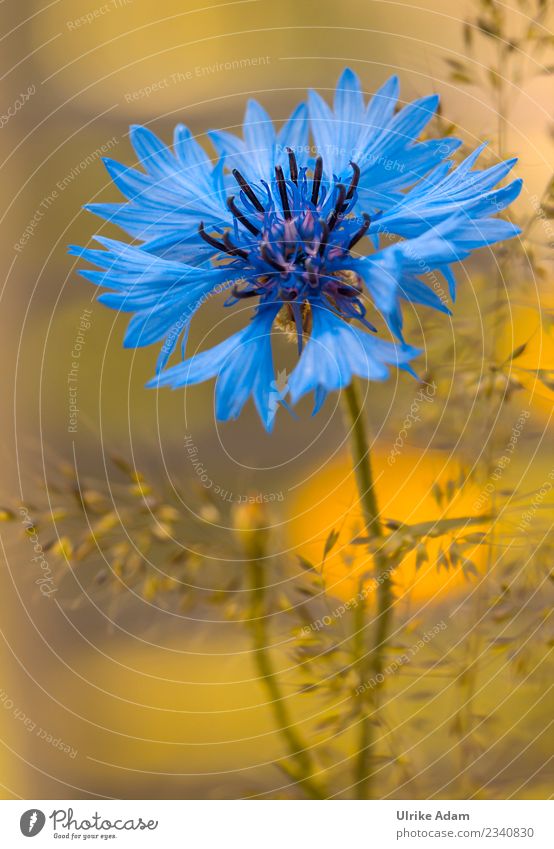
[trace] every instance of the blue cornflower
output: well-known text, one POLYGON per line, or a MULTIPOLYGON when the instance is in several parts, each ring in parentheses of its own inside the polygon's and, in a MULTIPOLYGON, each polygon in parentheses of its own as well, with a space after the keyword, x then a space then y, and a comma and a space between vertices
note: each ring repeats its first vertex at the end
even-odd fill
POLYGON ((251 395, 266 427, 270 429, 277 409, 271 335, 275 325, 295 332, 300 357, 285 388, 279 390, 279 403, 295 402, 313 390, 317 411, 329 392, 347 386, 354 375, 371 380, 386 380, 390 364, 411 371, 410 361, 420 352, 405 343, 402 332, 402 301, 422 304, 450 314, 437 272, 447 281, 451 300, 456 296, 452 264, 466 258, 472 250, 515 236, 519 231, 512 223, 493 217, 517 197, 522 181, 495 188, 515 164, 513 159, 480 171, 475 166, 481 147, 456 167, 450 158, 461 142, 453 138, 417 140, 437 109, 437 97, 424 98, 398 109, 398 78, 390 78, 366 106, 357 75, 347 69, 340 77, 332 109, 316 92, 310 92, 308 105, 300 104, 278 134, 265 110, 253 100, 247 106, 242 139, 224 131, 209 134, 218 154, 216 165, 182 124, 175 131, 172 151, 145 127, 131 127, 130 138, 145 172, 105 160, 109 174, 129 201, 118 204, 91 204, 87 208, 126 230, 141 246, 97 236, 103 250, 69 249, 102 270, 82 270, 83 277, 110 290, 99 297, 102 304, 133 314, 124 341, 129 348, 163 341, 152 386, 182 387, 216 377, 216 415, 221 420, 236 418, 251 395), (246 326, 219 344, 169 368, 165 368, 180 339, 183 359, 189 325, 197 309, 211 296, 226 291, 225 306, 253 303, 253 314, 246 326), (380 314, 397 341, 379 339, 371 319, 380 314))

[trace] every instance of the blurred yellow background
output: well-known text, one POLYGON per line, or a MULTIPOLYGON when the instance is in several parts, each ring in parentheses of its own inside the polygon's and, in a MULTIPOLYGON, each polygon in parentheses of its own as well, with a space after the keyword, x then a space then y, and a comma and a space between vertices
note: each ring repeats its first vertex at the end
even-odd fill
MULTIPOLYGON (((294 423, 283 410, 274 436, 263 433, 252 410, 225 427, 213 425, 212 385, 175 393, 144 390, 155 363, 154 349, 122 350, 125 319, 94 303, 94 288, 79 280, 67 244, 87 244, 94 233, 119 234, 80 209, 87 202, 119 199, 100 161, 103 153, 131 165, 135 160, 127 135, 129 123, 145 123, 169 142, 175 122, 188 124, 201 141, 211 127, 239 130, 247 97, 256 96, 279 122, 311 86, 328 95, 344 65, 355 68, 369 94, 393 72, 400 74, 402 101, 438 90, 446 117, 460 124, 469 144, 496 133, 496 112, 478 90, 451 82, 443 58, 460 56, 464 49, 461 22, 470 5, 421 0, 415 5, 382 0, 190 2, 133 0, 62 0, 49 4, 5 0, 1 99, 8 105, 29 91, 25 106, 0 130, 3 188, 2 460, 4 500, 32 505, 61 457, 82 472, 105 478, 104 454, 113 451, 186 485, 192 473, 182 447, 184 433, 191 433, 221 486, 236 493, 256 490, 285 492, 277 543, 311 556, 354 499, 341 416, 330 400, 315 425, 306 402, 294 423), (67 375, 82 310, 92 310, 79 375, 77 433, 68 432, 67 375), (329 493, 340 488, 338 503, 329 493)), ((193 615, 167 615, 139 602, 127 609, 98 610, 90 600, 79 606, 59 604, 37 593, 29 543, 17 533, 6 536, 2 591, 2 686, 0 778, 5 798, 140 797, 223 798, 277 792, 287 782, 271 763, 283 755, 253 666, 247 636, 239 622, 196 622, 193 615)), ((498 702, 505 706, 493 739, 510 730, 510 740, 483 757, 481 774, 490 794, 547 795, 553 776, 544 767, 544 739, 535 729, 547 726, 549 712, 540 669, 528 682, 531 694, 511 685, 511 670, 494 658, 482 673, 495 682, 482 694, 491 711, 498 702), (528 751, 509 768, 514 745, 524 748, 528 751)), ((406 521, 433 520, 436 507, 429 493, 439 466, 475 462, 483 445, 453 445, 435 424, 449 400, 443 397, 410 438, 410 447, 380 487, 384 513, 406 521), (418 453, 429 449, 420 469, 411 476, 418 453)), ((505 150, 519 155, 518 174, 526 180, 519 209, 527 211, 550 173, 553 147, 548 111, 552 98, 552 77, 539 77, 513 97, 505 150)), ((529 298, 513 302, 512 323, 500 334, 500 359, 533 334, 533 343, 518 366, 554 368, 554 350, 537 323, 536 305, 552 306, 551 280, 529 280, 529 298)), ((550 425, 552 394, 527 380, 515 408, 532 408, 534 441, 505 477, 528 492, 554 462, 550 425)), ((380 468, 415 389, 402 378, 372 389, 367 408, 377 440, 380 468)), ((419 778, 398 795, 450 794, 448 757, 428 769, 449 740, 415 724, 410 732, 419 778)), ((434 574, 420 582, 411 602, 424 602, 431 624, 472 587, 459 574, 444 581, 434 574)), ((472 279, 481 269, 477 260, 463 280, 459 308, 463 321, 476 325, 481 319, 472 279)), ((342 566, 329 562, 328 580, 339 599, 352 592, 342 566)), ((452 714, 455 694, 446 688, 437 695, 436 726, 452 714)), ((192 333, 200 337, 222 307, 210 303, 192 333)), ((310 720, 310 707, 296 697, 292 707, 302 727, 310 720)), ((475 484, 454 511, 469 509, 480 488, 475 484)), ((400 725, 410 719, 410 703, 401 702, 395 718, 400 725)), ((290 661, 282 647, 275 648, 276 663, 288 672, 290 661)), ((473 416, 473 395, 460 416, 464 424, 473 416)), ((407 586, 412 579, 413 561, 401 576, 407 586)))

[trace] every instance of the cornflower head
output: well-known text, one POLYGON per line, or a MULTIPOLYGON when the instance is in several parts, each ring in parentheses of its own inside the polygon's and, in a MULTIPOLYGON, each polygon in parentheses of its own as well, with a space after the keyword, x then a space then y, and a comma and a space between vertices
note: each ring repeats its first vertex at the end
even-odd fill
POLYGON ((385 381, 392 365, 413 373, 411 362, 420 352, 403 339, 402 304, 421 304, 450 315, 446 294, 435 281, 445 279, 452 303, 457 291, 452 267, 476 249, 516 236, 519 228, 495 216, 516 198, 522 186, 519 179, 497 188, 516 162, 512 159, 481 170, 475 166, 483 145, 456 166, 451 157, 462 142, 454 138, 419 140, 439 104, 436 96, 424 97, 398 109, 398 78, 390 78, 366 105, 358 77, 347 68, 338 81, 333 108, 315 91, 295 110, 278 133, 259 102, 248 102, 241 138, 222 130, 209 133, 218 155, 214 163, 185 126, 176 126, 172 151, 146 127, 133 126, 129 135, 144 171, 105 159, 106 169, 127 200, 123 203, 90 204, 86 208, 124 229, 139 245, 97 236, 101 249, 70 247, 70 252, 98 267, 80 271, 90 281, 107 289, 98 299, 112 309, 133 313, 123 342, 127 348, 163 342, 154 378, 148 385, 182 387, 216 378, 215 407, 219 420, 236 419, 251 396, 266 428, 271 430, 277 407, 271 331, 279 326, 297 339, 298 360, 285 386, 278 388, 279 402, 294 404, 307 393, 314 392, 316 413, 329 393, 346 387, 355 375, 368 380, 385 381), (213 347, 186 357, 188 329, 195 313, 206 300, 225 291, 224 307, 249 306, 252 315, 244 327, 213 347), (182 361, 168 367, 169 359, 180 343, 182 361), (391 339, 376 333, 379 316, 391 339))

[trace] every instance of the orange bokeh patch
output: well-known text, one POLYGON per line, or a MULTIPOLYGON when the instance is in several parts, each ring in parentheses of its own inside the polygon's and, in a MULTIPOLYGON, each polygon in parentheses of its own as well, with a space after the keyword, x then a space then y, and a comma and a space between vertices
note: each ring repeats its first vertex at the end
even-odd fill
MULTIPOLYGON (((365 535, 352 465, 348 456, 341 461, 328 464, 304 483, 291 505, 289 517, 290 540, 295 552, 322 568, 326 586, 329 593, 343 600, 354 598, 359 590, 359 581, 364 574, 373 572, 372 556, 364 545, 351 544, 354 538, 365 535), (339 533, 338 539, 322 566, 322 556, 326 540, 334 529, 339 533)), ((460 468, 456 460, 441 452, 428 451, 423 455, 406 452, 390 461, 390 454, 378 453, 373 456, 373 471, 381 515, 386 518, 408 524, 464 517, 477 518, 484 515, 488 504, 477 484, 470 483, 449 492, 450 497, 439 505, 433 492, 438 486, 443 490, 459 476, 460 468)), ((464 590, 470 591, 472 586, 460 563, 454 568, 438 568, 441 549, 447 550, 454 537, 486 529, 485 518, 482 524, 472 525, 449 534, 426 540, 429 560, 416 569, 416 554, 413 550, 404 556, 394 573, 395 595, 402 598, 439 600, 450 594, 464 590)), ((480 571, 484 564, 486 549, 483 544, 475 543, 463 552, 480 571)), ((369 573, 364 583, 368 596, 374 591, 369 573)))

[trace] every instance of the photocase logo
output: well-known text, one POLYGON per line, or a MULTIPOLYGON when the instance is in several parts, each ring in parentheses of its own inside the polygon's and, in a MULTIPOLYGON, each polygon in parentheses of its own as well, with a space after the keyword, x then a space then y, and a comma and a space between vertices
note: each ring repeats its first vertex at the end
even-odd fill
POLYGON ((41 810, 35 809, 31 809, 22 814, 20 821, 20 829, 23 835, 30 837, 33 837, 40 833, 44 826, 46 819, 45 815, 41 810))

